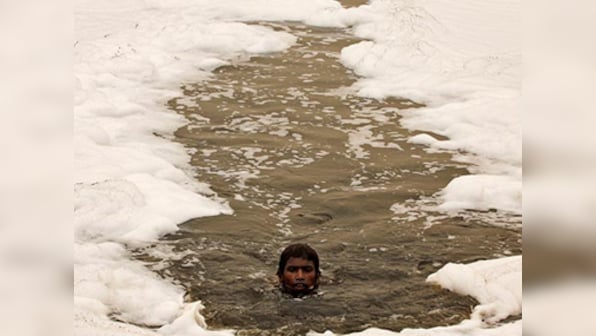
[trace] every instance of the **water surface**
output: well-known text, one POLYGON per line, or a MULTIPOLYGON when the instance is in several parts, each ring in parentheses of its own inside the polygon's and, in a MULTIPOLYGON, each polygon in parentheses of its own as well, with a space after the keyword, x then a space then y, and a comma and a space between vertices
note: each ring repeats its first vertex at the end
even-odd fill
POLYGON ((431 210, 435 200, 431 197, 453 178, 467 173, 466 166, 451 160, 451 153, 428 153, 420 146, 407 143, 407 139, 415 134, 401 127, 399 111, 420 107, 419 103, 404 99, 392 98, 381 101, 358 97, 349 88, 358 78, 338 61, 342 47, 359 42, 344 29, 315 28, 296 23, 276 23, 254 22, 298 35, 298 43, 285 52, 258 56, 216 69, 211 80, 183 85, 184 96, 170 100, 169 106, 189 119, 190 123, 176 132, 176 139, 194 151, 192 162, 198 180, 209 184, 218 195, 228 200, 235 213, 231 215, 196 219, 183 224, 180 231, 164 238, 160 244, 136 253, 155 270, 187 289, 189 301, 201 299, 206 308, 203 312, 211 329, 234 328, 241 335, 302 335, 309 330, 323 331, 328 329, 343 333, 374 326, 398 331, 407 327, 426 327, 455 324, 468 317, 476 301, 426 283, 425 278, 448 262, 467 262, 521 253, 520 217, 493 212, 469 212, 455 218, 431 210), (275 275, 279 252, 292 242, 307 242, 319 252, 323 276, 319 295, 300 300, 283 297, 276 288, 275 275), (177 257, 161 257, 150 249, 173 251, 177 257))

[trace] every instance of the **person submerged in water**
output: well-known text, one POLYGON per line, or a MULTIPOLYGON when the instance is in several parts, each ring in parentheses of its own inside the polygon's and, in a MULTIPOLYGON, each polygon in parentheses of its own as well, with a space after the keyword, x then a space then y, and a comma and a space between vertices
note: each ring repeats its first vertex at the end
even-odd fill
POLYGON ((279 281, 280 290, 284 293, 290 294, 294 297, 301 297, 315 292, 318 287, 321 273, 319 267, 319 258, 316 251, 307 244, 293 244, 286 247, 283 251, 280 257, 277 273, 279 281))

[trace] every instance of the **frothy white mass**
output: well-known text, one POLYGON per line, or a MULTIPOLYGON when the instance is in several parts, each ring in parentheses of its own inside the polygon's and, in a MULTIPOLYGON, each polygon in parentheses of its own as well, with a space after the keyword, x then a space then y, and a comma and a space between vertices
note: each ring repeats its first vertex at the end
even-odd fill
MULTIPOLYGON (((478 261, 467 265, 450 263, 428 277, 427 282, 434 283, 462 295, 469 295, 475 298, 480 304, 475 307, 470 319, 464 321, 457 325, 424 329, 407 329, 397 332, 375 328, 371 328, 364 331, 347 334, 351 336, 404 335, 447 336, 466 335, 478 335, 509 336, 522 334, 522 325, 521 320, 499 325, 498 322, 509 316, 520 314, 522 309, 522 268, 521 255, 499 259, 478 261)), ((335 335, 331 330, 321 334, 312 332, 308 336, 315 336, 320 335, 331 336, 335 335)))
POLYGON ((208 188, 194 180, 188 165, 188 156, 182 145, 169 141, 174 130, 184 124, 184 119, 166 109, 165 104, 168 98, 180 95, 178 86, 185 81, 198 81, 209 76, 208 71, 231 60, 252 54, 280 51, 294 43, 295 37, 286 33, 233 21, 266 19, 275 20, 325 20, 328 11, 342 8, 337 2, 321 0, 296 2, 286 1, 94 1, 80 0, 76 2, 75 83, 75 262, 75 330, 78 335, 149 334, 153 332, 113 321, 108 316, 124 322, 151 327, 163 326, 159 333, 183 335, 226 334, 232 333, 206 331, 204 323, 197 323, 199 303, 184 305, 182 289, 159 277, 131 258, 125 246, 141 246, 177 229, 177 225, 191 218, 232 213, 225 201, 217 199, 208 188))
MULTIPOLYGON (((157 332, 136 326, 155 327, 161 335, 231 335, 232 331, 208 331, 200 314, 200 302, 184 304, 182 289, 133 261, 126 247, 141 247, 176 229, 177 225, 191 218, 233 213, 226 203, 193 178, 184 147, 170 140, 175 129, 184 124, 185 119, 166 109, 165 101, 179 94, 180 83, 205 79, 215 67, 252 54, 281 51, 293 44, 296 36, 239 21, 270 20, 295 20, 310 24, 342 27, 353 26, 356 35, 372 39, 343 49, 342 62, 363 77, 356 85, 360 94, 374 97, 401 96, 427 104, 425 108, 402 111, 404 126, 443 135, 449 140, 419 137, 411 140, 437 148, 466 151, 457 158, 474 165, 477 175, 455 179, 443 192, 444 206, 450 210, 461 208, 484 209, 493 208, 520 212, 521 159, 517 85, 520 62, 516 36, 518 1, 493 1, 477 3, 472 1, 371 1, 369 5, 347 10, 333 0, 253 0, 187 1, 134 0, 104 1, 77 0, 75 8, 75 82, 74 115, 76 175, 75 179, 74 314, 76 335, 151 335, 157 332)), ((430 329, 429 334, 450 335, 466 332, 472 335, 522 334, 520 322, 493 328, 478 316, 486 313, 498 320, 517 311, 516 287, 507 285, 521 279, 516 268, 521 258, 479 264, 447 266, 429 279, 458 292, 475 296, 481 304, 470 319, 458 326, 430 329)), ((372 328, 361 335, 393 333, 372 328)))
POLYGON ((436 133, 448 137, 448 140, 437 140, 432 137, 414 139, 419 144, 421 140, 434 149, 464 151, 455 159, 471 164, 477 188, 457 188, 452 186, 442 192, 448 209, 471 209, 482 210, 492 208, 521 213, 521 137, 520 106, 521 51, 519 38, 520 24, 520 1, 456 2, 439 0, 425 1, 397 0, 372 0, 369 6, 360 7, 375 19, 355 26, 355 34, 369 40, 342 49, 341 61, 363 77, 355 85, 360 95, 378 98, 390 96, 404 97, 423 103, 426 107, 401 112, 404 118, 401 123, 408 128, 436 133), (495 180, 507 178, 510 187, 492 196, 495 180), (468 200, 482 200, 479 202, 451 202, 463 196, 468 200))

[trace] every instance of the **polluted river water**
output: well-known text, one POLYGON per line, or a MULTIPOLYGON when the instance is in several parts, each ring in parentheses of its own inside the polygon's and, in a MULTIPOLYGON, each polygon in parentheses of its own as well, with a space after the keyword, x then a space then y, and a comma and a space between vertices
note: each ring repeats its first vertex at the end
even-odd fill
POLYGON ((407 99, 389 98, 381 101, 357 96, 348 88, 358 77, 338 62, 341 49, 359 41, 345 29, 313 27, 291 22, 251 22, 295 35, 298 41, 285 52, 260 55, 217 68, 208 80, 198 83, 185 83, 182 88, 184 95, 169 101, 169 107, 190 121, 175 133, 175 140, 185 145, 192 154, 193 173, 234 209, 234 215, 198 218, 184 223, 178 232, 164 237, 159 244, 168 246, 180 257, 172 259, 162 259, 147 252, 152 246, 136 251, 137 258, 147 262, 152 269, 186 289, 188 301, 201 300, 205 308, 202 312, 210 329, 235 329, 238 335, 303 335, 310 330, 344 333, 376 327, 397 331, 406 328, 457 324, 468 317, 476 301, 425 282, 426 277, 448 262, 465 262, 521 254, 521 217, 501 218, 493 212, 472 212, 458 216, 448 216, 433 210, 433 196, 455 177, 467 174, 466 165, 452 161, 452 153, 425 151, 424 146, 407 143, 416 133, 401 127, 399 111, 421 107, 419 103, 407 99), (322 280, 318 295, 300 300, 289 299, 280 295, 275 274, 280 252, 287 244, 304 241, 316 249, 321 259, 322 280))

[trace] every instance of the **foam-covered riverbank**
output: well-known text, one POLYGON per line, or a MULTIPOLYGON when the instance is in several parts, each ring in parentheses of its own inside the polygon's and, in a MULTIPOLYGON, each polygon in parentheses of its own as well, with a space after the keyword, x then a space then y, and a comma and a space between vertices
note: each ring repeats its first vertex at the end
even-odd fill
POLYGON ((521 214, 521 150, 520 86, 521 74, 520 19, 520 1, 481 2, 466 1, 455 3, 447 1, 374 0, 364 9, 375 19, 355 26, 355 34, 360 37, 372 39, 346 48, 342 51, 342 62, 363 77, 355 86, 360 95, 378 98, 390 96, 406 97, 428 105, 424 108, 403 111, 402 124, 411 129, 430 132, 449 137, 445 140, 439 140, 427 134, 421 134, 411 138, 410 142, 428 145, 430 150, 448 150, 461 151, 454 159, 471 164, 473 176, 462 176, 452 181, 442 194, 442 209, 450 211, 464 209, 486 210, 493 208, 521 214))
MULTIPOLYGON (((447 20, 423 15, 406 16, 428 9, 397 1, 375 1, 369 6, 346 10, 335 1, 218 1, 120 1, 96 2, 78 0, 76 4, 75 83, 75 293, 75 334, 152 334, 150 330, 132 326, 162 327, 159 332, 166 334, 192 334, 231 333, 205 331, 196 312, 198 303, 184 305, 182 290, 131 260, 126 246, 142 246, 176 230, 178 224, 195 217, 229 214, 233 211, 205 186, 193 180, 185 148, 168 140, 172 132, 185 122, 183 118, 165 109, 165 100, 178 94, 178 86, 185 81, 198 81, 209 76, 209 71, 234 59, 257 53, 282 51, 294 42, 295 36, 233 21, 266 20, 296 20, 311 24, 338 26, 355 25, 357 34, 375 40, 347 48, 343 53, 344 63, 366 78, 358 84, 361 94, 376 96, 398 95, 428 103, 427 109, 407 112, 404 122, 412 128, 432 131, 450 137, 445 141, 429 141, 430 147, 467 150, 462 160, 478 164, 478 171, 490 177, 485 180, 512 179, 514 187, 505 189, 503 198, 496 198, 482 189, 455 197, 457 201, 468 196, 466 208, 503 208, 504 203, 492 199, 506 199, 509 205, 505 210, 516 210, 516 183, 520 177, 521 146, 517 147, 515 98, 516 57, 514 52, 502 54, 501 50, 464 48, 478 39, 462 40, 449 34, 450 24, 468 19, 459 15, 502 9, 507 6, 466 7, 462 3, 447 13, 447 20), (418 28, 437 23, 446 31, 443 35, 432 29, 421 35, 418 28), (407 29, 408 25, 388 26, 406 22, 414 24, 407 29), (413 90, 414 82, 427 78, 413 90), (402 76, 405 63, 409 72, 402 76), (432 52, 425 54, 428 44, 432 52), (484 107, 480 114, 475 107, 484 107)), ((502 19, 497 11, 482 24, 486 27, 502 19)), ((448 201, 453 193, 446 191, 444 198, 448 201)), ((498 34, 499 30, 486 28, 488 32, 498 34)), ((459 193, 468 189, 454 187, 459 193)))

